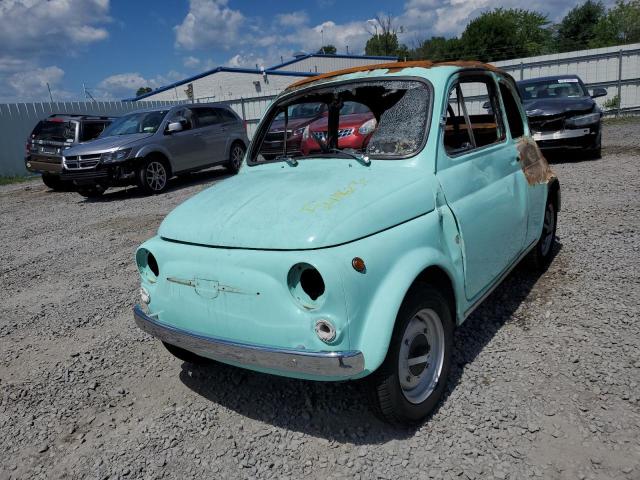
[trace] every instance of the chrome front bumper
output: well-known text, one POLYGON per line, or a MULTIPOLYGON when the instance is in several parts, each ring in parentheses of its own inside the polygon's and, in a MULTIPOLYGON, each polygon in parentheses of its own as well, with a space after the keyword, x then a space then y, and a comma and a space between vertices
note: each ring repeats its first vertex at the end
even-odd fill
POLYGON ((339 377, 348 378, 356 376, 364 370, 364 357, 361 351, 311 351, 284 349, 241 343, 202 335, 173 327, 158 321, 145 313, 140 306, 136 305, 133 310, 135 321, 139 328, 153 336, 165 342, 192 352, 201 356, 249 368, 258 368, 304 375, 328 377, 339 377))
POLYGON ((581 129, 571 129, 563 130, 552 132, 545 133, 541 132, 537 132, 533 133, 533 139, 536 141, 541 141, 558 140, 574 138, 583 137, 590 134, 591 131, 590 128, 583 128, 581 129))

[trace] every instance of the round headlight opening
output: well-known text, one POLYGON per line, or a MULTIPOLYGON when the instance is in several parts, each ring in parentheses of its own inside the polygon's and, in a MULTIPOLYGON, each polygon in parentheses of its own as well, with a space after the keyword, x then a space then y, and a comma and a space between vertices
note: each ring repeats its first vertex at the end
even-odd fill
POLYGON ((317 300, 325 291, 325 285, 322 277, 316 268, 310 268, 302 271, 300 278, 300 283, 303 290, 313 301, 317 300))
POLYGON ((312 265, 305 263, 298 263, 291 268, 288 274, 287 281, 290 292, 296 301, 302 306, 307 309, 313 309, 319 307, 324 300, 325 288, 325 283, 319 271, 312 265))
POLYGON ((147 262, 149 268, 153 274, 157 277, 159 274, 159 268, 156 260, 154 256, 149 252, 148 251, 147 262))

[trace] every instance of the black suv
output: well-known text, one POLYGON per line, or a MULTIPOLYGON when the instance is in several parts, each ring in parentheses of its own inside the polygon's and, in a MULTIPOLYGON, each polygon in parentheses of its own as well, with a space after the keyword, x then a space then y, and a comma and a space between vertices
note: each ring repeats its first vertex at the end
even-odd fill
POLYGON ((72 114, 53 114, 37 123, 26 143, 25 160, 26 169, 33 173, 42 173, 42 179, 45 185, 54 190, 64 189, 67 183, 60 179, 60 175, 62 168, 62 154, 63 150, 73 145, 95 139, 114 119, 113 117, 72 114))

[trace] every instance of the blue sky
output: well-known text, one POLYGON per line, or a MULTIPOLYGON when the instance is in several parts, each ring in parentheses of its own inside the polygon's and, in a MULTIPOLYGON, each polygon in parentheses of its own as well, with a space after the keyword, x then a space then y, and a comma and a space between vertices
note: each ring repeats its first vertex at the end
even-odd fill
POLYGON ((387 0, 296 0, 165 0, 0 0, 0 102, 48 100, 47 81, 56 100, 82 99, 83 82, 96 98, 115 99, 132 96, 139 86, 158 87, 219 65, 246 67, 269 66, 289 58, 296 51, 316 51, 323 42, 335 44, 339 52, 362 54, 371 28, 369 22, 378 14, 391 14, 402 29, 401 40, 410 45, 432 35, 452 36, 461 32, 468 21, 482 12, 499 6, 536 9, 555 21, 575 5, 576 1, 532 0, 387 0))

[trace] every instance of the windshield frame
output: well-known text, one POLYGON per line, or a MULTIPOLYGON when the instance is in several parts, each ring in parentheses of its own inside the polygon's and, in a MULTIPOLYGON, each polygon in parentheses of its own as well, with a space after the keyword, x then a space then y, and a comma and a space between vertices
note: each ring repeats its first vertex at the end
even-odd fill
MULTIPOLYGON (((295 90, 282 95, 273 102, 263 116, 251 142, 246 162, 247 166, 255 166, 283 162, 282 158, 277 158, 261 161, 256 160, 259 153, 258 145, 262 146, 265 137, 280 107, 293 103, 299 97, 303 97, 317 90, 325 90, 349 84, 402 81, 414 81, 422 83, 427 91, 428 97, 428 107, 425 112, 426 120, 421 142, 413 153, 402 155, 383 154, 385 155, 365 154, 373 160, 402 160, 415 157, 424 150, 427 143, 432 122, 434 94, 434 88, 432 82, 426 78, 413 75, 387 75, 369 77, 344 80, 332 82, 324 82, 295 90)), ((334 158, 341 153, 324 153, 320 152, 294 158, 299 161, 322 158, 334 158)))
POLYGON ((120 137, 127 135, 140 134, 147 134, 154 135, 159 131, 166 120, 171 108, 165 110, 161 109, 157 110, 148 110, 135 112, 131 112, 115 119, 109 124, 97 138, 120 137), (165 112, 158 124, 158 127, 152 132, 138 132, 132 133, 110 134, 105 135, 113 126, 120 124, 124 124, 128 118, 136 116, 146 116, 155 113, 161 113, 165 112))

